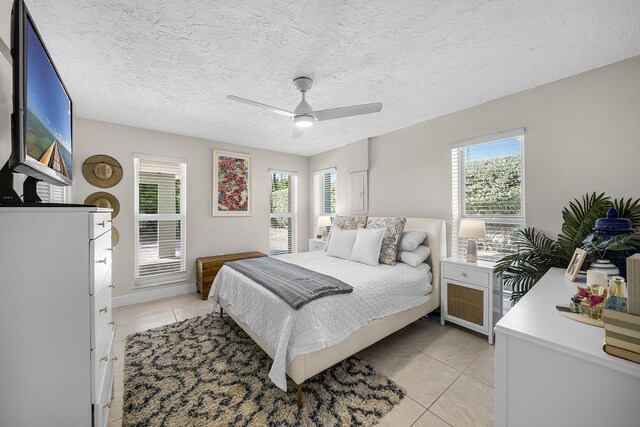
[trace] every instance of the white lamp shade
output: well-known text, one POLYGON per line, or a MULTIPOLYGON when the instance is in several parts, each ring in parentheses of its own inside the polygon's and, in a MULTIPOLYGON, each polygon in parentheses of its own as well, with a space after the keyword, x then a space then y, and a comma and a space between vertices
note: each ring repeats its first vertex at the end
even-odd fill
POLYGON ((319 216, 318 218, 317 227, 324 227, 331 226, 331 217, 329 216, 319 216))
POLYGON ((485 220, 480 220, 462 219, 460 223, 458 235, 460 237, 470 238, 475 239, 487 237, 486 236, 485 220))

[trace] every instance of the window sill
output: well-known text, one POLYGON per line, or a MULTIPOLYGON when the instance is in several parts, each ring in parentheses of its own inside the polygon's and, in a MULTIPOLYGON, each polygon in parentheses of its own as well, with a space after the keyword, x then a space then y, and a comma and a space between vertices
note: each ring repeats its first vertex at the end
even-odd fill
POLYGON ((143 278, 136 279, 134 285, 135 289, 151 287, 162 285, 182 282, 186 281, 186 273, 181 273, 179 274, 175 274, 163 276, 143 278))

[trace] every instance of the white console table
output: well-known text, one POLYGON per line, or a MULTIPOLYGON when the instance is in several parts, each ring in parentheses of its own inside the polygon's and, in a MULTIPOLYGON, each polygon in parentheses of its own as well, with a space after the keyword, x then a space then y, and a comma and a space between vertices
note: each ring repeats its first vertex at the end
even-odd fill
POLYGON ((640 426, 640 365, 609 355, 602 350, 604 330, 563 317, 556 312, 555 305, 568 303, 578 284, 586 285, 584 275, 573 283, 563 277, 564 270, 553 268, 496 324, 496 373, 495 426, 561 426, 565 425, 594 426, 640 426))

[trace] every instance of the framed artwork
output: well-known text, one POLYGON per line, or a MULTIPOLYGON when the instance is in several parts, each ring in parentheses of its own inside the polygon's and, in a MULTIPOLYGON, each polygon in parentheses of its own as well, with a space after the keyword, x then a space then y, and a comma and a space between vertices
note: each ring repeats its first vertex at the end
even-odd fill
POLYGON ((584 249, 576 248, 570 262, 564 275, 568 279, 573 282, 575 280, 582 265, 585 260, 587 253, 584 249))
POLYGON ((252 216, 252 179, 251 156, 246 154, 214 150, 213 155, 213 216, 252 216))

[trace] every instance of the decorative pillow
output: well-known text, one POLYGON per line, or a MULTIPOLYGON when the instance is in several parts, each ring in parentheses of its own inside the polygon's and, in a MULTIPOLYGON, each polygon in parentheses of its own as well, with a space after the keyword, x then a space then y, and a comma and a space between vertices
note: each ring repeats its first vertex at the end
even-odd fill
POLYGON ((419 245, 414 251, 400 251, 398 256, 398 260, 413 267, 416 267, 425 261, 429 257, 431 252, 429 247, 423 245, 419 245))
POLYGON ((384 236, 379 259, 380 264, 395 265, 397 254, 399 241, 406 222, 406 217, 368 217, 366 228, 373 229, 379 229, 383 228, 386 230, 384 236))
POLYGON ((383 229, 358 229, 350 260, 374 266, 378 265, 381 248, 385 230, 383 229))
POLYGON ((421 231, 403 231, 398 247, 398 251, 414 251, 419 245, 423 243, 427 236, 427 232, 421 231))
POLYGON ((332 223, 331 230, 327 239, 327 243, 325 246, 325 251, 327 251, 332 236, 332 232, 334 228, 338 228, 344 230, 354 230, 366 227, 367 221, 367 216, 343 216, 335 215, 334 219, 332 223))
POLYGON ((337 227, 333 232, 333 237, 327 245, 328 246, 327 255, 340 258, 350 259, 358 230, 343 230, 337 227))

